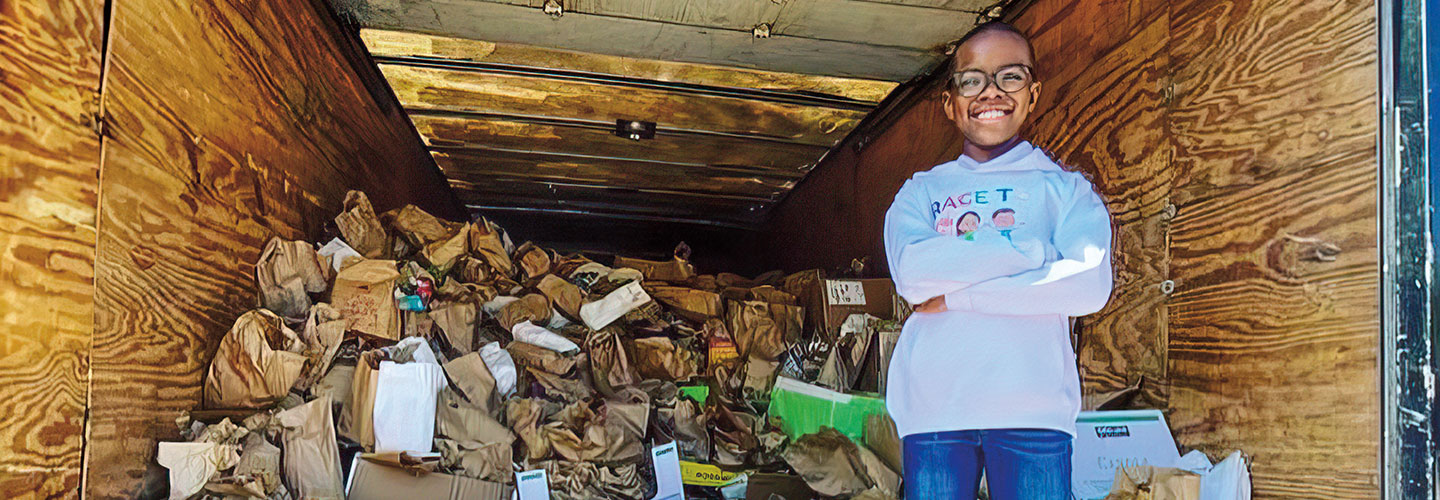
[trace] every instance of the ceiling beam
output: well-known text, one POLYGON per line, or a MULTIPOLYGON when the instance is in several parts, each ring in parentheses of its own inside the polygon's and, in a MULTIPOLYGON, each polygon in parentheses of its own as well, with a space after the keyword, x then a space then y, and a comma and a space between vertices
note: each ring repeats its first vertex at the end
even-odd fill
MULTIPOLYGON (((904 82, 941 62, 944 40, 938 39, 924 48, 876 45, 778 34, 756 39, 748 27, 743 31, 639 19, 574 13, 553 20, 536 7, 469 0, 390 1, 386 0, 332 0, 333 5, 368 28, 408 31, 495 42, 523 44, 583 52, 794 73, 859 78, 904 82)), ((888 25, 883 30, 900 32, 910 27, 903 25, 888 25)), ((914 16, 909 22, 923 22, 923 16, 914 16)), ((967 23, 956 27, 957 33, 963 33, 967 23)), ((676 2, 689 6, 693 2, 676 2)))
MULTIPOLYGON (((768 179, 773 180, 776 187, 789 189, 788 183, 803 178, 803 173, 780 168, 739 165, 715 165, 644 158, 604 156, 582 152, 567 152, 514 149, 480 145, 466 146, 426 146, 429 151, 458 161, 481 162, 509 161, 522 162, 527 167, 549 164, 565 165, 569 172, 582 175, 581 169, 592 166, 617 171, 631 170, 644 175, 665 175, 670 174, 706 177, 718 174, 768 179)), ((535 168, 526 168, 533 172, 535 168)))
MULTIPOLYGON (((617 196, 621 193, 636 195, 642 199, 647 196, 666 197, 679 200, 695 200, 699 199, 720 200, 738 205, 758 208, 773 203, 778 196, 760 196, 720 192, 659 188, 643 185, 599 184, 550 178, 542 176, 509 175, 503 176, 473 175, 463 170, 445 172, 453 187, 479 192, 476 187, 482 185, 492 188, 504 185, 506 190, 527 188, 540 193, 548 193, 554 199, 567 199, 577 191, 590 191, 593 197, 617 196)), ((576 200, 584 196, 575 196, 576 200)))
POLYGON ((507 75, 484 75, 449 69, 422 68, 381 64, 380 68, 405 108, 546 116, 614 123, 617 119, 651 121, 666 127, 768 136, 815 145, 830 146, 842 139, 866 114, 862 111, 830 109, 729 98, 680 95, 673 92, 616 87, 596 84, 507 75))
POLYGON ((795 94, 827 96, 877 104, 897 86, 896 82, 766 71, 702 64, 624 57, 553 49, 523 44, 501 43, 408 32, 365 28, 361 30, 360 37, 374 57, 414 57, 542 67, 609 75, 625 75, 650 80, 720 87, 731 87, 768 90, 795 94))
POLYGON ((703 166, 699 168, 667 164, 568 157, 557 157, 553 154, 522 152, 492 152, 485 154, 440 151, 431 154, 447 177, 460 180, 506 178, 572 185, 613 186, 623 188, 735 196, 744 199, 773 201, 794 186, 796 180, 708 170, 703 166))
MULTIPOLYGON (((536 125, 549 125, 563 127, 585 128, 594 130, 613 131, 615 126, 615 120, 581 119, 499 112, 489 112, 419 107, 405 107, 405 110, 412 118, 418 116, 464 118, 487 120, 497 120, 536 125)), ((710 130, 669 127, 657 124, 656 137, 672 136, 678 138, 703 137, 727 138, 745 141, 761 141, 777 144, 818 148, 822 153, 829 150, 830 146, 824 145, 808 144, 789 139, 758 133, 729 132, 710 130)))
POLYGON ((741 99, 754 101, 858 111, 868 111, 874 109, 877 103, 827 95, 678 82, 672 82, 618 75, 516 64, 493 63, 411 56, 377 56, 373 57, 378 64, 472 72, 480 74, 501 75, 538 78, 668 92, 676 94, 741 99))
POLYGON ((410 116, 418 132, 431 148, 483 149, 487 148, 562 153, 580 153, 602 157, 623 158, 642 158, 654 161, 706 165, 713 169, 750 170, 765 175, 798 179, 811 169, 828 149, 822 146, 804 145, 712 135, 680 134, 659 130, 653 139, 637 141, 615 136, 612 123, 604 124, 571 123, 565 121, 529 122, 482 116, 447 116, 416 112, 410 116))
POLYGON ((759 230, 760 224, 756 223, 741 223, 718 220, 620 213, 581 209, 550 207, 531 207, 484 205, 466 205, 473 211, 483 214, 487 212, 510 212, 526 214, 542 214, 569 217, 589 217, 630 221, 672 223, 711 226, 752 231, 759 230))

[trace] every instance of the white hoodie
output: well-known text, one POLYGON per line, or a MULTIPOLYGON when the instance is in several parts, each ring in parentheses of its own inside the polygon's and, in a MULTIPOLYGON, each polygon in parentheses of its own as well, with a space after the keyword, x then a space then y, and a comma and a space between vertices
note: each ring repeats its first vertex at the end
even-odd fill
POLYGON ((913 314, 903 327, 888 373, 887 405, 901 436, 917 433, 975 429, 1026 428, 1055 429, 1075 435, 1075 420, 1080 407, 1079 380, 1069 334, 1069 317, 1097 312, 1108 300, 1113 282, 1110 260, 1111 224, 1104 204, 1081 174, 1064 171, 1040 150, 1023 141, 1007 152, 982 164, 965 156, 916 174, 902 186, 886 216, 884 236, 888 263, 899 294, 913 305, 944 294, 948 312, 913 314))

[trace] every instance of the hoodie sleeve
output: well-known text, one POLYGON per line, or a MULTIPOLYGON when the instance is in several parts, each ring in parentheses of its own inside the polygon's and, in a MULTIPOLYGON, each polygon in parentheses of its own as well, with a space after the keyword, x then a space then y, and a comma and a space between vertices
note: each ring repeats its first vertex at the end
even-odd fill
POLYGON ((1043 252, 1022 253, 1002 237, 964 241, 956 237, 942 234, 934 230, 930 204, 918 182, 913 179, 902 185, 886 215, 884 227, 884 240, 888 264, 898 294, 913 304, 985 281, 1039 267, 1044 261, 1043 252))
POLYGON ((1012 315, 1062 314, 1069 316, 1079 316, 1099 311, 1108 301, 1112 289, 1111 244, 1112 233, 1108 211, 1090 184, 1078 175, 1074 175, 1064 187, 1069 189, 1052 237, 1052 243, 1059 254, 1058 258, 1037 268, 1011 275, 989 279, 965 288, 945 293, 947 308, 951 310, 968 310, 987 314, 1012 315))

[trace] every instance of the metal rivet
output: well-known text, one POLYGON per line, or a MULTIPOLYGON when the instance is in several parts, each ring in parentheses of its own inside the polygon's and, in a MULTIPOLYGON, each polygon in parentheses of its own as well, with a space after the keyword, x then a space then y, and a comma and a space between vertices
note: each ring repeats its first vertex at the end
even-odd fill
POLYGON ((1161 293, 1165 295, 1169 295, 1173 293, 1175 289, 1175 282, 1172 280, 1165 280, 1160 283, 1160 289, 1161 293))
POLYGON ((560 18, 564 13, 562 4, 557 0, 547 0, 542 7, 544 13, 554 18, 560 18))
POLYGON ((760 23, 755 26, 752 31, 754 38, 769 38, 771 33, 771 25, 768 23, 760 23))

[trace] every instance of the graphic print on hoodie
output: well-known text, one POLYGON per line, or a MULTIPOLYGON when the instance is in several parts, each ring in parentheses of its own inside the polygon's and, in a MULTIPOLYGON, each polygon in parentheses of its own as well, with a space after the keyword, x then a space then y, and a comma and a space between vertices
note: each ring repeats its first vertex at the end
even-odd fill
POLYGON ((943 294, 948 312, 912 315, 903 327, 888 373, 887 404, 901 435, 954 430, 1009 428, 1045 428, 1074 433, 1074 419, 1080 407, 1079 381, 1068 331, 1068 317, 1096 312, 1107 302, 1111 287, 1109 214, 1089 183, 1081 175, 1063 170, 1039 150, 1025 142, 983 164, 964 156, 915 175, 901 188, 886 216, 885 241, 888 263, 899 294, 913 305, 943 294))

